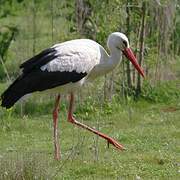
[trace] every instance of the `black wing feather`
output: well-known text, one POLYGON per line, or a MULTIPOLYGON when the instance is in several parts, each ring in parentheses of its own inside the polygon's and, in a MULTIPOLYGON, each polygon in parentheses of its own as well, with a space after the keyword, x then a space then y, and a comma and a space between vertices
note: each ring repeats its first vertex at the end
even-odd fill
POLYGON ((68 72, 52 72, 37 70, 36 70, 29 73, 27 74, 23 74, 17 78, 14 82, 1 96, 2 102, 1 106, 8 108, 9 108, 15 104, 21 97, 27 94, 38 91, 42 91, 60 86, 71 82, 74 83, 80 80, 88 74, 86 73, 77 73, 76 71, 68 72))
POLYGON ((20 68, 23 68, 23 73, 28 73, 32 71, 34 69, 38 69, 42 66, 46 64, 56 58, 59 55, 56 55, 57 51, 57 50, 53 48, 50 48, 46 49, 40 53, 26 61, 20 65, 20 68))
POLYGON ((54 88, 58 86, 64 85, 71 82, 74 83, 80 80, 88 74, 86 73, 77 73, 76 71, 68 72, 67 71, 61 72, 52 72, 37 70, 38 71, 34 71, 27 75, 25 77, 23 80, 23 87, 21 88, 25 87, 24 93, 25 91, 26 95, 27 93, 31 93, 37 91, 43 91, 45 90, 54 88))

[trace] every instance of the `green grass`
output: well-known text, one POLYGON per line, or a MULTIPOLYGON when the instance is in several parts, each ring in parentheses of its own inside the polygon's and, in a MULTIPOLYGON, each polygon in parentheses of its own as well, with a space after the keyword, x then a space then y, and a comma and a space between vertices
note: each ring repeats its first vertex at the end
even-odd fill
POLYGON ((179 132, 180 106, 178 103, 169 105, 161 104, 151 104, 143 101, 122 106, 116 102, 111 105, 107 104, 102 108, 94 107, 95 111, 90 109, 86 109, 82 112, 84 105, 76 108, 76 116, 84 119, 84 123, 96 128, 116 139, 123 144, 128 149, 123 152, 118 151, 112 146, 108 149, 105 141, 86 131, 73 126, 66 121, 66 108, 63 107, 63 111, 60 115, 59 127, 60 133, 60 140, 62 155, 62 160, 57 162, 53 159, 52 126, 52 118, 49 112, 45 115, 37 115, 20 117, 19 115, 14 114, 10 111, 4 113, 0 122, 0 174, 1 179, 33 179, 138 179, 139 176, 142 179, 179 179, 179 158, 178 154, 180 149, 178 145, 178 141, 180 136, 179 132))

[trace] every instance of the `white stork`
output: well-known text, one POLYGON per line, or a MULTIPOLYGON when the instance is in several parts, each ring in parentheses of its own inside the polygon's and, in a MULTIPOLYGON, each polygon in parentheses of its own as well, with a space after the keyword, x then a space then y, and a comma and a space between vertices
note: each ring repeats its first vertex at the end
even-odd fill
POLYGON ((114 145, 118 149, 122 150, 124 149, 122 145, 112 138, 92 128, 77 121, 73 116, 73 111, 74 95, 75 91, 82 87, 85 82, 90 81, 111 71, 120 63, 121 59, 122 53, 130 60, 140 74, 144 77, 144 73, 137 61, 134 55, 129 46, 129 42, 127 37, 123 33, 115 32, 110 34, 108 38, 107 45, 110 51, 110 56, 106 51, 101 45, 94 41, 89 39, 80 39, 72 40, 55 45, 43 51, 20 65, 20 68, 22 68, 22 73, 9 87, 1 96, 2 103, 1 106, 4 107, 9 108, 15 104, 20 98, 27 94, 32 93, 38 91, 52 91, 58 95, 56 99, 55 106, 53 112, 54 137, 55 155, 55 159, 60 159, 60 148, 58 142, 58 116, 60 97, 60 93, 66 92, 70 94, 70 100, 68 114, 68 121, 92 132, 107 140, 110 144, 114 145))

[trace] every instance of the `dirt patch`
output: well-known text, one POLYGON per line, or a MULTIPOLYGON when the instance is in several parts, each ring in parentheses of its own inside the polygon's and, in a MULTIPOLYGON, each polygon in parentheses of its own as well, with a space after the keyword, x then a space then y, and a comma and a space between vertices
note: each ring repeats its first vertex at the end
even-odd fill
POLYGON ((168 107, 160 109, 164 112, 174 112, 180 110, 180 108, 174 107, 168 107))

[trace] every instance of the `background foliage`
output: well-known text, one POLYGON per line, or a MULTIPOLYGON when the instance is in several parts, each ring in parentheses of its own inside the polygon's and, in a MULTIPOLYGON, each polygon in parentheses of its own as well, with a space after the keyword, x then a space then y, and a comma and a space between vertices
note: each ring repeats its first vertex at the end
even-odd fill
MULTIPOLYGON (((76 0, 64 1, 52 0, 48 1, 22 0, 1 0, 0 13, 0 53, 1 57, 0 70, 0 78, 1 82, 12 79, 18 76, 20 63, 41 51, 41 50, 59 42, 76 38, 90 38, 95 40, 106 47, 106 41, 109 34, 114 31, 120 31, 126 33, 130 40, 131 47, 135 51, 137 56, 145 70, 146 74, 146 84, 149 83, 148 86, 153 86, 163 81, 167 81, 177 79, 180 73, 178 68, 180 63, 179 57, 180 51, 179 42, 180 31, 179 27, 180 21, 180 13, 179 2, 170 0, 164 1, 158 1, 114 0, 110 1, 84 0, 76 0), (143 18, 146 20, 142 23, 143 18)), ((111 99, 114 94, 118 93, 117 88, 123 96, 131 95, 137 96, 139 91, 148 85, 143 86, 141 80, 132 66, 125 58, 120 68, 116 69, 112 74, 106 76, 104 83, 104 99, 111 99)))

